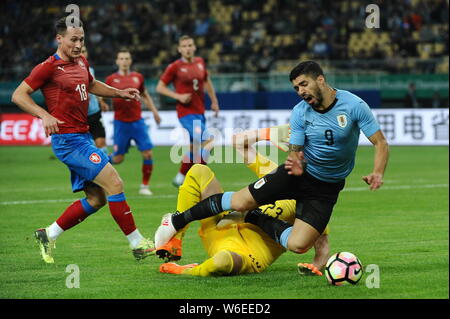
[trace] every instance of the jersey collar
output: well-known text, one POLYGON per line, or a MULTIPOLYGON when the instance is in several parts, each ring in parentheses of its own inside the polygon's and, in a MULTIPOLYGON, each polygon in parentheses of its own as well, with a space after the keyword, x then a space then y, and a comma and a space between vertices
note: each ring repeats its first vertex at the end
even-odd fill
POLYGON ((319 113, 324 114, 330 111, 336 104, 338 100, 336 97, 332 103, 331 103, 329 107, 324 110, 318 110, 313 108, 311 108, 315 111, 319 113))
POLYGON ((335 106, 338 101, 338 100, 337 96, 338 92, 335 88, 336 94, 335 98, 328 108, 327 108, 324 110, 318 110, 313 108, 311 108, 315 111, 319 113, 324 114, 328 112, 335 106))
POLYGON ((180 59, 183 63, 190 64, 194 63, 195 57, 193 57, 192 62, 190 62, 186 59, 183 57, 180 58, 180 59))

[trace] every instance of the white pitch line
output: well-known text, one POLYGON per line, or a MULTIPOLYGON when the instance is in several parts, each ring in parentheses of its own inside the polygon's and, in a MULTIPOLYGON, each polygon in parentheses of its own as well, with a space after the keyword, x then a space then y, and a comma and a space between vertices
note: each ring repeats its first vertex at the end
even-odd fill
MULTIPOLYGON (((427 184, 423 185, 408 185, 388 186, 383 186, 378 190, 397 190, 406 189, 435 188, 442 188, 447 187, 450 185, 448 184, 427 184)), ((366 187, 354 187, 344 188, 343 192, 344 191, 364 191, 368 190, 368 186, 364 186, 366 187)))
MULTIPOLYGON (((50 203, 71 202, 77 200, 77 198, 73 198, 69 199, 56 199, 38 200, 10 201, 0 202, 0 205, 19 205, 42 204, 50 203)), ((409 189, 432 188, 444 188, 449 186, 449 184, 426 184, 424 185, 410 185, 388 186, 384 186, 379 190, 392 190, 409 189)), ((363 191, 367 191, 369 187, 348 187, 350 188, 344 188, 343 192, 344 191, 354 192, 363 191)), ((174 194, 169 194, 165 195, 153 195, 147 199, 168 198, 175 198, 178 196, 174 194)), ((145 197, 129 196, 128 199, 142 199, 145 197)))
MULTIPOLYGON (((77 198, 73 198, 69 199, 68 198, 66 199, 58 199, 36 200, 13 201, 0 202, 0 205, 21 205, 40 204, 52 203, 69 202, 73 202, 77 200, 77 198)), ((173 198, 177 197, 177 195, 171 194, 167 195, 154 195, 150 197, 146 198, 145 197, 129 196, 125 197, 128 199, 146 199, 169 198, 173 198)))
MULTIPOLYGON (((64 189, 61 187, 46 187, 48 188, 43 188, 35 189, 31 188, 13 189, 0 189, 0 193, 10 193, 15 192, 13 193, 22 192, 43 192, 54 191, 64 189)), ((71 190, 68 186, 67 190, 69 191, 71 190)))
MULTIPOLYGON (((61 190, 69 192, 71 191, 71 189, 70 185, 64 185, 66 186, 48 187, 44 187, 36 189, 34 188, 27 188, 7 189, 0 189, 0 193, 4 193, 33 192, 42 192, 57 191, 61 191, 61 190)), ((158 183, 153 183, 152 185, 152 189, 155 188, 160 188, 167 187, 168 184, 158 183)))

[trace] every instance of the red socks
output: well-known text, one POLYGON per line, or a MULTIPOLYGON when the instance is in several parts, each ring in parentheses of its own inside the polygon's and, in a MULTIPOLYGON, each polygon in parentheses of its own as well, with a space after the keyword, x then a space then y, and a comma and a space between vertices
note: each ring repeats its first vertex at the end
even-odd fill
POLYGON ((66 208, 65 212, 55 221, 64 231, 78 224, 88 217, 91 214, 98 211, 88 203, 86 198, 76 201, 66 208))
POLYGON ((111 214, 116 222, 119 226, 125 235, 127 235, 136 230, 136 225, 135 227, 134 219, 129 206, 128 206, 124 193, 119 193, 121 194, 112 195, 108 197, 108 201, 111 214))
POLYGON ((153 161, 151 160, 144 160, 142 167, 142 184, 144 185, 148 185, 152 173, 153 167, 153 161))
POLYGON ((186 175, 189 170, 189 169, 195 164, 191 162, 187 162, 187 163, 183 161, 180 167, 180 168, 179 172, 184 175, 186 175))
MULTIPOLYGON (((127 202, 124 194, 120 192, 120 194, 109 196, 108 199, 110 211, 112 216, 125 235, 132 233, 136 228, 133 216, 127 202)), ((56 221, 57 224, 64 230, 70 229, 84 220, 91 214, 98 210, 89 205, 85 197, 83 199, 76 201, 70 205, 56 221)))
POLYGON ((86 218, 88 217, 88 215, 84 210, 80 200, 79 200, 69 205, 71 206, 67 207, 63 214, 56 220, 56 223, 64 230, 66 230, 76 225, 81 222, 86 218))

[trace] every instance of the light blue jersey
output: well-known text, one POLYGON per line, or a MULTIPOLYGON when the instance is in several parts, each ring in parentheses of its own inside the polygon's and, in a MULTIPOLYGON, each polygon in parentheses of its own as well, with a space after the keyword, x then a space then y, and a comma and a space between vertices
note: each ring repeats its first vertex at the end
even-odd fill
MULTIPOLYGON (((89 102, 88 113, 87 115, 89 116, 96 113, 100 111, 99 103, 97 98, 94 94, 90 94, 89 92, 89 102)), ((95 78, 94 71, 95 70, 91 67, 89 67, 90 72, 93 77, 95 78)))
POLYGON ((366 137, 370 137, 380 129, 367 103, 357 96, 345 90, 337 90, 336 99, 332 107, 323 112, 315 111, 306 101, 302 101, 294 107, 290 120, 291 135, 289 143, 304 146, 304 154, 307 162, 306 171, 311 175, 323 181, 330 182, 337 182, 346 178, 354 168, 355 156, 361 129, 366 137))

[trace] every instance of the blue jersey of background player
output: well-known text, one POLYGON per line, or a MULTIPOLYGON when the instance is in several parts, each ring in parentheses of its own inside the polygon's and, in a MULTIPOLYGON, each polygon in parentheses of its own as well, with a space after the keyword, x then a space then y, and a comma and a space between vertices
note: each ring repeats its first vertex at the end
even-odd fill
MULTIPOLYGON (((95 95, 89 93, 89 101, 88 112, 88 116, 90 116, 96 113, 101 112, 99 102, 95 95)), ((95 79, 95 72, 94 70, 90 65, 89 68, 91 74, 95 79)))
MULTIPOLYGON (((96 146, 101 149, 107 154, 108 153, 106 145, 105 133, 105 129, 101 120, 101 111, 107 109, 102 105, 102 110, 99 105, 105 104, 102 98, 89 93, 88 118, 89 131, 91 134, 96 146)), ((81 53, 87 60, 88 58, 88 52, 86 46, 82 46, 81 53)), ((92 76, 95 78, 95 73, 93 68, 89 65, 89 70, 92 76)))

